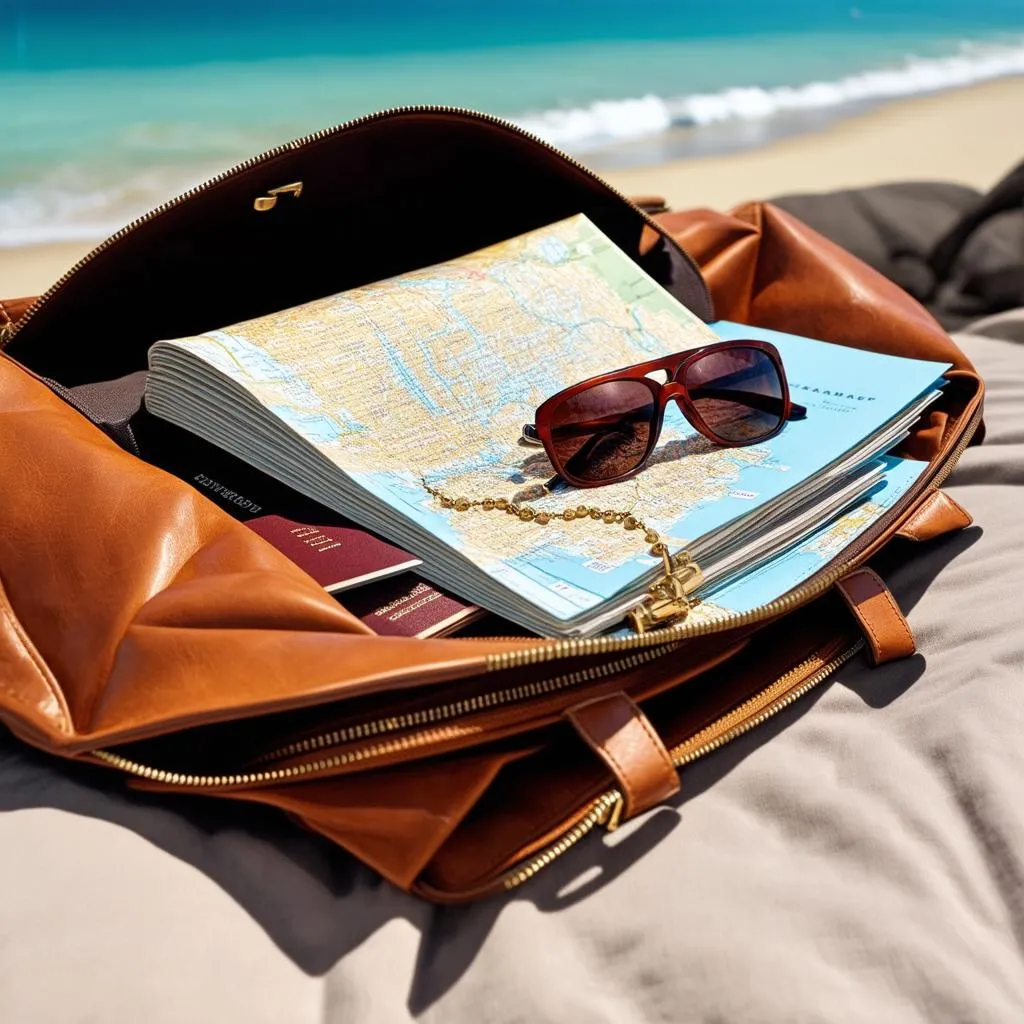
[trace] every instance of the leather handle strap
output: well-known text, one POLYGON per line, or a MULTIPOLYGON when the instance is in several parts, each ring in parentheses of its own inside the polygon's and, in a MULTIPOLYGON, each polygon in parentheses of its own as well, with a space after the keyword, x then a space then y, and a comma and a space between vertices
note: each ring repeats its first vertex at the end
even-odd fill
POLYGON ((914 636, 898 605, 883 580, 871 568, 863 567, 847 575, 835 585, 838 592, 853 613, 868 643, 873 664, 877 665, 913 655, 916 651, 914 636))
POLYGON ((678 774, 664 745, 648 719, 632 699, 622 692, 615 692, 577 705, 569 709, 566 714, 584 740, 606 764, 618 781, 625 803, 623 818, 632 817, 653 807, 678 791, 680 787, 678 774))

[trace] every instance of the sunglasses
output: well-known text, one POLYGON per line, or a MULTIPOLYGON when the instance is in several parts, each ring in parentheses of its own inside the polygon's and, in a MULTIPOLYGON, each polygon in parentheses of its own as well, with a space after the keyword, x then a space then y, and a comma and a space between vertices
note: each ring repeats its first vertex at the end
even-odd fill
POLYGON ((676 401, 689 423, 706 438, 720 446, 737 447, 761 443, 779 434, 787 420, 804 419, 806 408, 791 401, 781 357, 773 344, 759 341, 727 341, 646 362, 597 376, 557 393, 538 407, 534 423, 523 427, 523 442, 542 446, 559 476, 576 487, 592 487, 628 479, 643 468, 657 444, 667 403, 676 401), (650 374, 665 373, 665 382, 651 378, 650 374))

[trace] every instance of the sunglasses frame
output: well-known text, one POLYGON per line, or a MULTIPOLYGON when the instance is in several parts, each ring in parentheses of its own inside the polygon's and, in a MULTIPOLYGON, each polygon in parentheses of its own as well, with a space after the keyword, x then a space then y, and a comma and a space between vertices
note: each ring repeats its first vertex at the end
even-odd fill
MULTIPOLYGON (((677 402, 687 420, 700 434, 721 447, 742 447, 763 443, 778 435, 789 419, 803 419, 806 415, 805 407, 792 402, 781 356, 773 344, 758 340, 731 340, 716 343, 686 352, 672 354, 589 378, 548 398, 537 408, 533 429, 558 475, 572 486, 586 488, 615 483, 631 478, 644 468, 660 438, 665 410, 671 401, 677 402), (555 454, 552 433, 552 421, 555 410, 565 401, 596 386, 615 381, 640 382, 648 387, 656 407, 646 451, 635 467, 625 473, 597 481, 580 479, 565 469, 555 454), (736 349, 754 349, 768 356, 778 372, 782 393, 783 413, 776 428, 755 440, 730 440, 721 438, 711 430, 697 411, 683 380, 689 367, 701 359, 717 352, 736 349), (667 372, 667 379, 663 382, 651 379, 648 373, 667 372)), ((528 431, 524 427, 524 437, 528 437, 528 431)))

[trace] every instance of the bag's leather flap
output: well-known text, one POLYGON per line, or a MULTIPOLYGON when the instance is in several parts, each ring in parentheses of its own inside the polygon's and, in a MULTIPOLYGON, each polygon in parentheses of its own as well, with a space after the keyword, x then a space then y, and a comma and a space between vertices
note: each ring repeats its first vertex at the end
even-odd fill
POLYGON ((657 233, 639 211, 583 167, 508 124, 483 115, 440 109, 411 109, 370 117, 271 151, 221 175, 113 237, 88 256, 43 304, 31 311, 7 346, 10 355, 42 375, 68 386, 115 378, 145 367, 148 348, 154 341, 198 334, 452 258, 581 212, 587 214, 616 244, 700 317, 713 318, 709 294, 696 265, 669 239, 657 233), (273 190, 288 185, 302 186, 273 196, 273 190))

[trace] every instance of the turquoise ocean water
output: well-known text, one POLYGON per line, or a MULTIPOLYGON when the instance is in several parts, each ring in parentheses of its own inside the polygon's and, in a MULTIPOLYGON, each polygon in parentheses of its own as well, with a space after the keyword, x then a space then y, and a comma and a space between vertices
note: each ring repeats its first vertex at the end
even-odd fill
POLYGON ((373 110, 409 104, 435 103, 470 107, 505 116, 598 167, 755 146, 781 134, 805 131, 874 103, 1024 72, 1024 0, 787 0, 441 0, 381 0, 375 3, 334 0, 0 0, 0 246, 100 236, 184 188, 271 145, 373 110))

